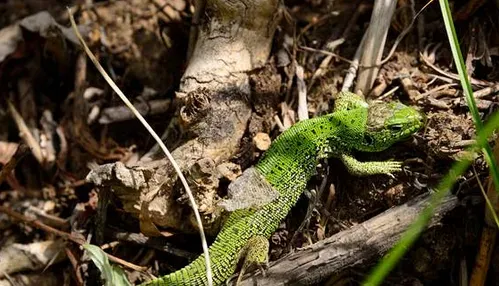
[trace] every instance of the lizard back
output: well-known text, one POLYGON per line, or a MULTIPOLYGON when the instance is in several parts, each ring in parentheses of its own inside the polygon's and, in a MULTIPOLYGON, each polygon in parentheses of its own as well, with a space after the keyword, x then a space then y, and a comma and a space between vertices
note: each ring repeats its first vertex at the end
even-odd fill
MULTIPOLYGON (((292 126, 278 137, 255 167, 279 193, 279 198, 257 209, 240 209, 231 213, 213 244, 209 248, 210 258, 212 262, 213 280, 214 285, 222 284, 235 272, 239 259, 239 253, 249 239, 254 236, 261 235, 269 238, 289 212, 305 189, 308 181, 315 173, 317 161, 317 154, 341 133, 346 134, 345 129, 349 125, 341 121, 341 112, 339 112, 299 122, 292 126)), ((201 255, 189 265, 169 275, 153 281, 146 285, 207 285, 204 255, 201 255)), ((341 149, 342 144, 337 141, 336 148, 341 149)), ((362 112, 366 118, 366 112, 362 112)))

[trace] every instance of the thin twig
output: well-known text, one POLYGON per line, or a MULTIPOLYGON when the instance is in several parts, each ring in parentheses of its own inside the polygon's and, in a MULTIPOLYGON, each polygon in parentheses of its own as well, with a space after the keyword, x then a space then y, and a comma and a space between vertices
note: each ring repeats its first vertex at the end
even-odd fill
POLYGON ((81 273, 79 270, 79 265, 77 260, 72 251, 67 247, 64 249, 66 254, 74 270, 76 278, 76 281, 78 286, 82 286, 85 285, 82 278, 81 273))
POLYGON ((7 101, 8 109, 14 121, 15 122, 20 133, 20 136, 24 141, 30 148, 33 155, 42 166, 45 161, 40 146, 29 129, 24 120, 15 107, 8 99, 7 101))
POLYGON ((298 49, 299 50, 309 51, 323 54, 325 55, 334 57, 342 61, 352 64, 354 62, 337 54, 332 52, 320 49, 317 49, 309 47, 303 46, 299 46, 298 49))
MULTIPOLYGON (((22 221, 31 226, 40 229, 44 231, 61 237, 67 240, 69 240, 80 245, 83 245, 87 243, 85 240, 74 236, 69 233, 65 232, 49 226, 36 219, 30 218, 8 208, 0 205, 0 213, 4 213, 9 216, 21 221, 22 221)), ((107 253, 106 254, 111 261, 118 263, 124 266, 137 271, 144 271, 148 268, 139 266, 107 253)))
POLYGON ((415 101, 417 101, 431 94, 437 93, 435 92, 442 90, 459 85, 456 83, 449 83, 451 84, 446 84, 438 86, 437 87, 422 94, 421 94, 415 98, 415 101))
POLYGON ((306 85, 304 79, 304 70, 302 66, 300 65, 295 61, 296 67, 296 78, 298 94, 298 106, 297 111, 298 117, 300 121, 305 120, 309 118, 308 114, 307 97, 307 90, 306 85))
POLYGON ((109 228, 105 231, 105 235, 113 239, 126 242, 144 246, 144 245, 173 255, 191 260, 195 258, 195 254, 185 250, 174 247, 165 237, 147 237, 140 233, 131 233, 123 232, 113 229, 109 228))
POLYGON ((390 90, 377 98, 377 100, 381 100, 385 98, 387 98, 396 92, 400 87, 401 86, 396 86, 390 90))
POLYGON ((99 62, 90 50, 81 36, 78 30, 74 19, 70 9, 68 7, 68 12, 73 29, 85 51, 95 66, 113 90, 120 98, 132 111, 137 118, 144 126, 162 149, 171 163, 179 177, 188 195, 199 229, 206 266, 206 273, 209 286, 212 286, 213 282, 210 259, 208 249, 208 247, 201 219, 195 199, 179 166, 175 161, 173 157, 165 145, 157 134, 142 116, 119 88, 112 80, 102 67, 99 62))
POLYGON ((399 35, 396 39, 390 51, 386 57, 386 58, 380 61, 377 65, 380 66, 388 62, 393 55, 396 49, 405 36, 412 28, 418 15, 430 4, 428 2, 416 15, 414 7, 414 1, 411 1, 409 7, 413 13, 414 14, 415 14, 412 18, 411 22, 409 24, 399 35))
POLYGON ((411 2, 411 4, 409 7, 413 13, 414 14, 415 14, 412 19, 408 26, 399 34, 394 43, 388 54, 385 58, 374 65, 363 65, 360 67, 364 68, 368 68, 379 67, 384 64, 388 62, 393 55, 396 49, 400 43, 407 34, 412 28, 415 22, 415 21, 425 8, 429 5, 431 1, 425 5, 418 13, 414 13, 414 2, 411 2))
MULTIPOLYGON (((441 69, 435 65, 430 62, 427 57, 420 53, 420 57, 424 62, 424 63, 437 72, 444 76, 459 82, 459 77, 457 74, 450 72, 445 71, 441 69)), ((490 86, 494 85, 490 82, 485 81, 481 80, 478 80, 470 77, 471 84, 476 86, 485 87, 490 86)))
POLYGON ((49 214, 48 214, 44 211, 38 208, 33 206, 28 206, 28 210, 33 212, 34 213, 43 220, 49 225, 61 229, 68 229, 70 228, 70 224, 68 220, 60 218, 60 217, 49 214))

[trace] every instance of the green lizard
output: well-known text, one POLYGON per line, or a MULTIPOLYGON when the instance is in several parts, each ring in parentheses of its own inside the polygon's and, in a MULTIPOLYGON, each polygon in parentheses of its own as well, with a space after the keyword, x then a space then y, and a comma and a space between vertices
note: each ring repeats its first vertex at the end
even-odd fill
MULTIPOLYGON (((345 164, 349 172, 355 175, 390 174, 401 170, 401 161, 358 162, 352 155, 353 151, 376 152, 384 150, 393 144, 410 136, 422 127, 424 120, 422 114, 412 108, 399 103, 389 103, 375 102, 369 105, 358 95, 347 92, 341 92, 336 101, 333 113, 327 115, 298 122, 280 135, 273 143, 256 166, 256 171, 271 188, 275 190, 278 196, 258 206, 238 208, 231 213, 209 250, 212 266, 214 285, 219 285, 231 277, 236 270, 239 260, 244 259, 241 273, 251 264, 260 265, 267 261, 268 253, 268 239, 288 213, 306 187, 308 180, 314 175, 319 158, 330 157, 337 157, 345 164)), ((204 255, 202 255, 189 265, 176 272, 149 282, 145 285, 165 286, 170 285, 207 285, 204 255)))

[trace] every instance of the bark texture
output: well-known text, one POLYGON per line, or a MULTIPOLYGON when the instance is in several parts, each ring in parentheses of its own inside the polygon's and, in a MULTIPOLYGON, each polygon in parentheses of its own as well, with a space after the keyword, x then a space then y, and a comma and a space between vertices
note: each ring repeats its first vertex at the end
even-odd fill
MULTIPOLYGON (((220 170, 219 165, 233 157, 240 149, 241 140, 252 116, 251 99, 254 95, 250 83, 250 73, 263 67, 268 59, 278 18, 279 2, 275 0, 245 0, 241 1, 207 0, 201 19, 194 51, 182 79, 177 98, 179 105, 177 122, 182 132, 182 144, 171 153, 187 176, 208 231, 217 229, 216 219, 221 211, 217 208, 219 179, 225 175, 220 170)), ((134 213, 140 217, 142 232, 149 234, 158 234, 155 226, 170 227, 186 231, 193 231, 193 217, 189 209, 177 202, 187 202, 184 192, 170 163, 165 159, 156 160, 153 153, 149 152, 133 168, 115 164, 104 165, 93 170, 86 179, 102 186, 111 186, 123 202, 126 211, 134 213), (192 224, 185 224, 187 218, 192 224)))
MULTIPOLYGON (((343 231, 303 249, 297 251, 271 264, 270 268, 266 272, 266 278, 259 274, 248 275, 239 285, 316 285, 331 276, 353 267, 365 265, 374 259, 383 255, 399 240, 403 233, 416 219, 421 212, 429 203, 431 199, 429 194, 423 194, 403 205, 392 208, 377 216, 347 230, 343 231)), ((443 216, 459 205, 458 199, 453 195, 448 195, 436 209, 430 224, 430 227, 439 223, 443 216)))

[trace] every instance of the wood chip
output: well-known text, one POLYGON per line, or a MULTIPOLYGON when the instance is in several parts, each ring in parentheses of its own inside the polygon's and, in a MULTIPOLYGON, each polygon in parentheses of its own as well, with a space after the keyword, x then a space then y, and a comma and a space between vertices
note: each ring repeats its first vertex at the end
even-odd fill
POLYGON ((271 144, 271 140, 268 134, 260 132, 253 137, 253 142, 257 149, 263 151, 264 151, 268 150, 271 144))

